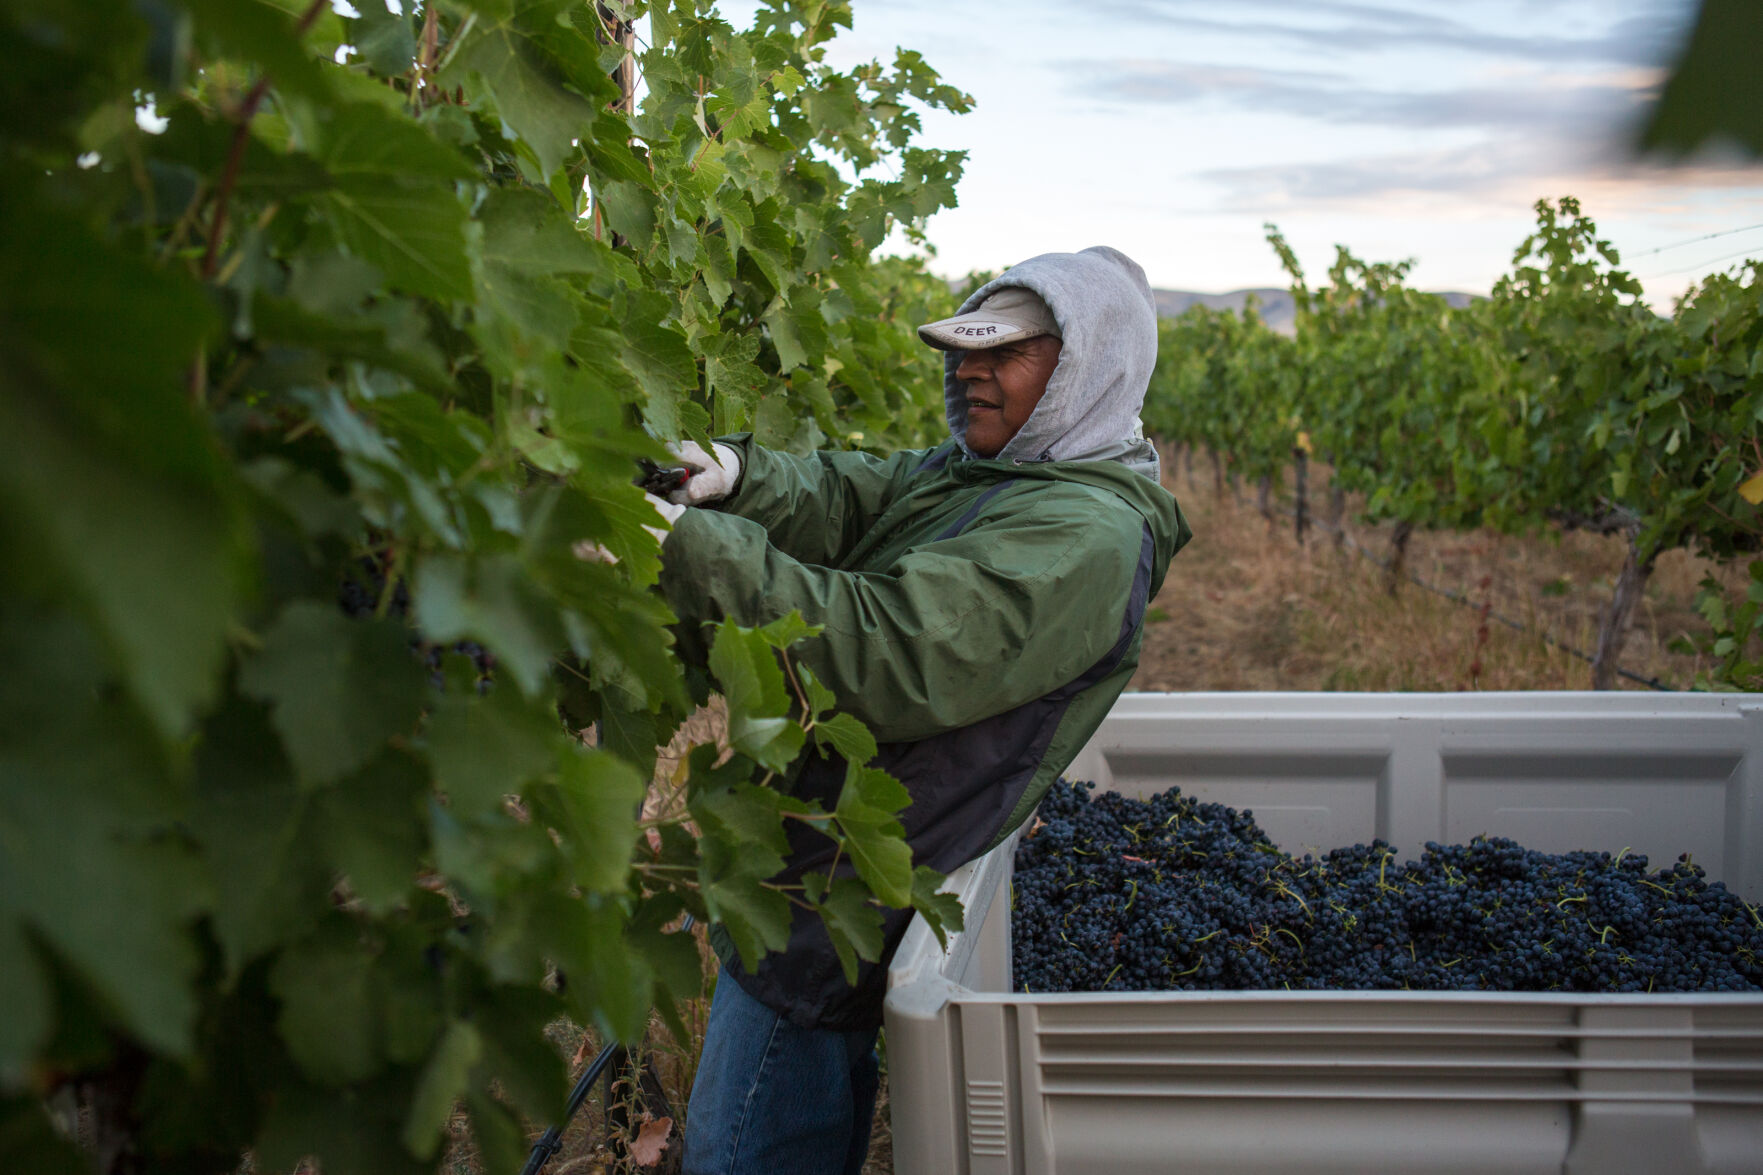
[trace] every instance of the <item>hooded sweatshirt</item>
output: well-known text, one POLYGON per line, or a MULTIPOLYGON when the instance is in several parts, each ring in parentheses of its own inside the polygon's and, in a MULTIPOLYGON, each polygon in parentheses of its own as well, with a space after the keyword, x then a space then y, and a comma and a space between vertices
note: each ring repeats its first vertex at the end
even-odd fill
MULTIPOLYGON (((993 287, 1025 275, 1053 309, 1065 340, 1047 391, 1017 436, 994 459, 976 459, 964 448, 965 399, 957 385, 948 391, 952 440, 933 449, 879 456, 846 451, 797 456, 766 450, 745 437, 724 438, 743 453, 741 481, 717 509, 688 508, 665 545, 662 587, 679 617, 682 654, 703 658, 703 624, 729 618, 745 625, 763 625, 795 611, 824 631, 792 653, 879 739, 875 761, 904 784, 913 801, 901 816, 914 862, 946 873, 998 843, 1023 821, 1098 726, 1136 668, 1145 608, 1160 586, 1169 560, 1190 535, 1173 497, 1155 481, 1156 458, 1138 430, 1138 413, 1155 353, 1155 324, 1137 267, 1110 249, 1035 258, 1002 274, 993 287)), ((754 997, 801 1026, 848 1029, 879 1025, 887 964, 911 911, 886 911, 882 958, 859 964, 857 983, 849 982, 818 917, 796 913, 787 947, 746 969, 716 926, 711 935, 727 973, 754 997)), ((846 776, 844 759, 805 750, 782 786, 833 809, 846 776)), ((791 822, 789 863, 780 882, 838 865, 829 840, 802 822, 791 822)))
MULTIPOLYGON (((1159 461, 1154 447, 1145 439, 1139 415, 1157 355, 1155 298, 1141 267, 1119 251, 1101 245, 1075 253, 1043 254, 1013 267, 972 294, 957 313, 975 311, 988 296, 1007 286, 1026 287, 1042 297, 1060 324, 1063 340, 1060 361, 1036 410, 995 458, 1006 461, 1116 461, 1159 481, 1159 461)), ((967 412, 964 384, 955 374, 965 352, 945 352, 945 403, 950 434, 967 456, 974 456, 966 444, 967 412)))

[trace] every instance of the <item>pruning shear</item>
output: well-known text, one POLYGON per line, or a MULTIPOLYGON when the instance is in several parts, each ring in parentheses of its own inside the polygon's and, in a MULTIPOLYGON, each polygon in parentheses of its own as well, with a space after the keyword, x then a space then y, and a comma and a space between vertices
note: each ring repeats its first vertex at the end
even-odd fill
POLYGON ((649 493, 662 498, 683 487, 698 470, 688 466, 662 466, 649 458, 638 458, 637 462, 642 472, 633 482, 649 493))

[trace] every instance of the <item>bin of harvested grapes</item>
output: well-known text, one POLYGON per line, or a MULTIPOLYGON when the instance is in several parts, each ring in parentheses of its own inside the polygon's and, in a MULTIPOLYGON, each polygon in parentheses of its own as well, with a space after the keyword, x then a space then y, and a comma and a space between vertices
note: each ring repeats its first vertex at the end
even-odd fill
POLYGON ((1763 733, 1763 704, 1740 696, 1604 694, 1472 695, 1127 695, 1019 836, 952 877, 967 909, 967 928, 943 949, 920 926, 908 931, 891 972, 886 1012, 895 1167, 903 1175, 936 1172, 1476 1172, 1763 1172, 1763 733))

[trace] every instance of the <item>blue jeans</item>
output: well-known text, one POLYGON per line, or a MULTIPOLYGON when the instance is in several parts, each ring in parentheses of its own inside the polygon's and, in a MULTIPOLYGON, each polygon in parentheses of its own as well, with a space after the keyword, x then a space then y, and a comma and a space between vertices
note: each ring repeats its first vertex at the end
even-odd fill
POLYGON ((799 1028, 748 995, 732 978, 724 977, 716 986, 701 1056, 686 1115, 684 1175, 858 1175, 865 1161, 879 1080, 875 1030, 845 1031, 799 1028))

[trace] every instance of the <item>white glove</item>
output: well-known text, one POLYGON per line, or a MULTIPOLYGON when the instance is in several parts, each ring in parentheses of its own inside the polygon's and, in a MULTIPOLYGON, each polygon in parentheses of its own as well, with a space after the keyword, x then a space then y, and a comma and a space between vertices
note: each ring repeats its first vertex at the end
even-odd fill
POLYGON ((645 491, 644 497, 654 509, 666 522, 666 528, 645 525, 644 529, 656 536, 659 542, 664 542, 671 529, 685 511, 686 506, 663 499, 645 491))
POLYGON ((738 450, 721 443, 714 443, 709 453, 693 441, 668 444, 669 451, 685 465, 695 471, 683 485, 668 495, 669 501, 681 505, 696 505, 725 498, 732 492, 741 472, 741 459, 738 450))

